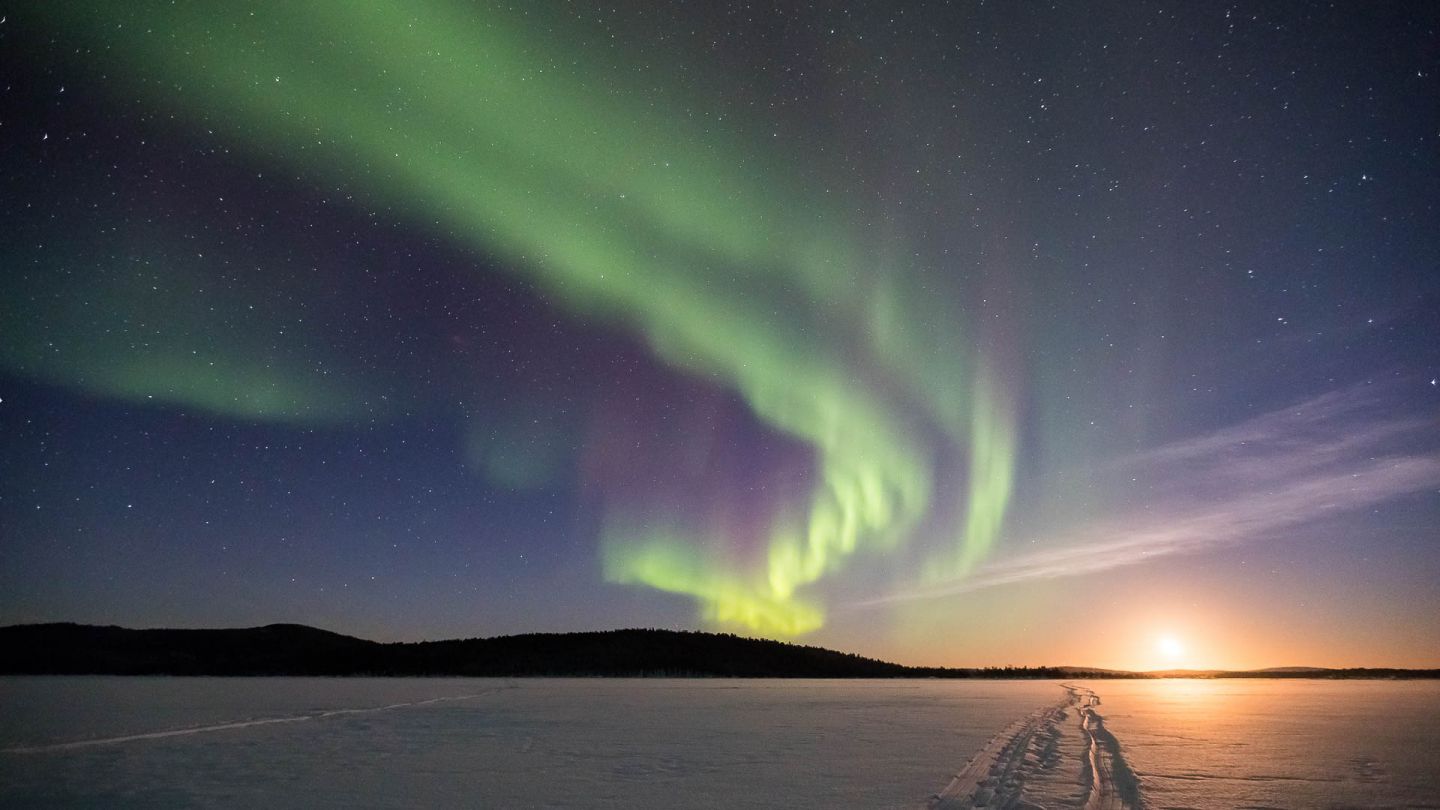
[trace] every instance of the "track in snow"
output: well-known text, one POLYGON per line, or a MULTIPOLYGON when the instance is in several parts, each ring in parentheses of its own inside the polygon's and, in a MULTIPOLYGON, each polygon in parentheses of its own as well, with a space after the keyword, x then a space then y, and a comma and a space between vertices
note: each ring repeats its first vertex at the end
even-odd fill
POLYGON ((103 738, 93 738, 67 742, 0 749, 0 753, 17 754, 30 754, 63 751, 149 740, 186 736, 261 726, 319 720, 338 716, 364 714, 424 706, 446 702, 474 699, 500 690, 490 689, 471 694, 439 697, 429 699, 371 707, 335 709, 298 715, 252 719, 103 738))
POLYGON ((1003 810, 1051 810, 1070 807, 1079 810, 1133 810, 1144 807, 1138 780, 1123 759, 1118 741, 1106 728, 1098 711, 1099 699, 1089 688, 1064 684, 1065 698, 1019 719, 989 741, 927 805, 932 810, 959 810, 963 808, 999 808, 1003 810))

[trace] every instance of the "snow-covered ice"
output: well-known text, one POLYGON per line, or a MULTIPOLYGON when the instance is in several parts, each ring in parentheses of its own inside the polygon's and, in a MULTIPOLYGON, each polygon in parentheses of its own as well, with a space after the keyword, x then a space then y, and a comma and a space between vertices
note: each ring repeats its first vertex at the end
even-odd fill
POLYGON ((655 807, 946 807, 1075 808, 1436 806, 1440 760, 1440 682, 1160 681, 1001 682, 997 681, 579 680, 0 677, 0 806, 300 806, 655 807))
POLYGON ((238 679, 0 678, 0 765, 0 806, 17 803, 272 806, 707 807, 919 807, 970 754, 1013 717, 1052 701, 1059 690, 1051 683, 912 681, 238 679), (468 695, 475 697, 418 705, 422 701, 468 695))
POLYGON ((1224 679, 1086 682, 1103 696, 1099 708, 1141 782, 1147 808, 1440 808, 1440 681, 1224 679))

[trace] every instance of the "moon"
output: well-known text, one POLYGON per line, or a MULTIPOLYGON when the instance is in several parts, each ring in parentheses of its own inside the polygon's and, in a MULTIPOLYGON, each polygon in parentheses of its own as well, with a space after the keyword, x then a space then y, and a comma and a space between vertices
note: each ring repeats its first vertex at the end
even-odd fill
POLYGON ((1159 638, 1157 642, 1157 648, 1162 655, 1171 660, 1180 658, 1184 653, 1184 645, 1176 638, 1170 635, 1166 635, 1159 638))

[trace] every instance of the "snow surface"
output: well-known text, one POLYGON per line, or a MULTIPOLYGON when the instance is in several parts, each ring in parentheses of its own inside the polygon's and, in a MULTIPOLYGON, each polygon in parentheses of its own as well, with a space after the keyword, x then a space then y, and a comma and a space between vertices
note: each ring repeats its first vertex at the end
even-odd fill
POLYGON ((286 806, 686 807, 921 807, 971 754, 1014 718, 1054 701, 1061 690, 1042 682, 644 680, 230 679, 0 678, 0 805, 39 804, 286 806))
POLYGON ((1101 694, 1099 709, 1140 781, 1147 808, 1440 808, 1440 681, 1224 679, 1084 682, 1101 694))
POLYGON ((1440 790, 1440 681, 1080 681, 1072 682, 922 681, 368 679, 0 677, 0 806, 247 807, 784 807, 1025 808, 1437 807, 1440 790))

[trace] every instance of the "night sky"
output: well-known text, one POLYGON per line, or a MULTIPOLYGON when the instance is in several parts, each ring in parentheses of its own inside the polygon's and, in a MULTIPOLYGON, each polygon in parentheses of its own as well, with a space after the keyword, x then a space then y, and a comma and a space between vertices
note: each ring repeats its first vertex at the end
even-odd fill
POLYGON ((0 622, 73 621, 140 626, 248 626, 287 620, 387 641, 640 626, 722 630, 803 641, 912 663, 1258 667, 1290 664, 1440 666, 1440 7, 1430 3, 773 3, 167 2, 13 3, 0 19, 0 622))

